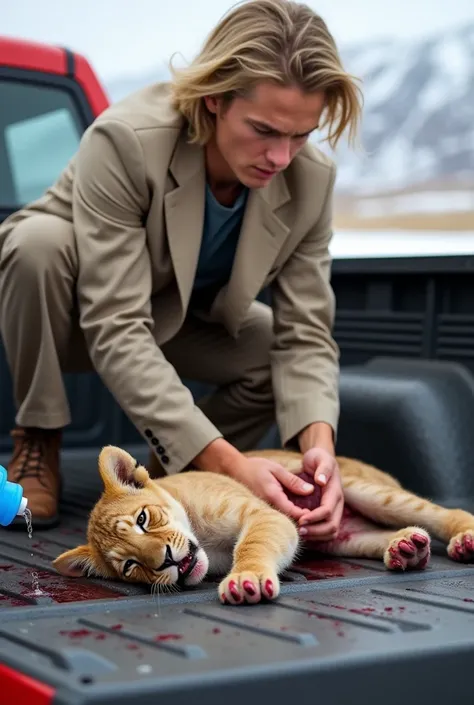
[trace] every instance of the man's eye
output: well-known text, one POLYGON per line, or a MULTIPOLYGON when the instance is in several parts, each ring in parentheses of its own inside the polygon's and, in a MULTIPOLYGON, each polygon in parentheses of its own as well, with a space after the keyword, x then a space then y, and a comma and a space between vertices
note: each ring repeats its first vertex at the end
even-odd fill
POLYGON ((131 559, 128 559, 125 563, 123 567, 123 573, 125 577, 128 573, 129 573, 131 569, 136 563, 137 562, 131 559))
POLYGON ((147 518, 146 514, 144 510, 142 510, 138 516, 136 522, 139 527, 143 528, 146 524, 147 518))

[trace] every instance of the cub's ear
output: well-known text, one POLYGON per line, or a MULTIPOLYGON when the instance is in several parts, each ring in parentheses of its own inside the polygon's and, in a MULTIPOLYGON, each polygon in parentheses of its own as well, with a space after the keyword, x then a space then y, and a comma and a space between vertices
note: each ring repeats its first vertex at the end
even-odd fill
POLYGON ((53 567, 62 575, 69 577, 80 577, 88 575, 98 574, 89 545, 82 545, 61 554, 52 562, 53 567))
POLYGON ((99 470, 106 490, 119 490, 142 487, 143 483, 139 481, 140 475, 135 478, 135 469, 139 467, 137 461, 127 452, 121 448, 109 445, 104 447, 99 456, 99 470))

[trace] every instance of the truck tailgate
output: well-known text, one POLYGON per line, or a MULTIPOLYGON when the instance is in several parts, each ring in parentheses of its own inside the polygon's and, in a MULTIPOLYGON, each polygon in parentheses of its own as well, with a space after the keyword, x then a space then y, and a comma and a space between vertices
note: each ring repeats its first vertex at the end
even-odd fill
POLYGON ((64 453, 65 485, 61 526, 49 531, 34 530, 32 541, 24 531, 0 530, 0 704, 13 702, 45 703, 149 704, 159 702, 188 703, 256 703, 266 699, 285 704, 295 697, 301 702, 321 702, 325 705, 390 704, 436 705, 450 698, 458 704, 472 702, 470 664, 474 655, 474 567, 449 561, 437 545, 429 570, 405 575, 389 574, 381 563, 362 560, 330 560, 311 555, 286 575, 279 602, 251 607, 223 607, 217 602, 213 583, 180 594, 152 596, 143 588, 109 581, 64 578, 53 571, 49 563, 60 551, 84 541, 87 513, 101 488, 96 470, 96 453, 64 453))

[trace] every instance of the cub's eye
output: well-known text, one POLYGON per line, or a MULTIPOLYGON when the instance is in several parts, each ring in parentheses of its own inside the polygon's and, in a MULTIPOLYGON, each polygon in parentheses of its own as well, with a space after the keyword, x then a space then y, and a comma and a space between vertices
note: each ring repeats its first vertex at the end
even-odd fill
POLYGON ((144 528, 145 525, 147 521, 147 516, 144 510, 142 510, 138 516, 136 522, 139 527, 144 528))
POLYGON ((133 559, 129 559, 124 563, 123 570, 123 574, 124 576, 128 575, 128 574, 133 566, 136 564, 136 561, 132 560, 133 559))

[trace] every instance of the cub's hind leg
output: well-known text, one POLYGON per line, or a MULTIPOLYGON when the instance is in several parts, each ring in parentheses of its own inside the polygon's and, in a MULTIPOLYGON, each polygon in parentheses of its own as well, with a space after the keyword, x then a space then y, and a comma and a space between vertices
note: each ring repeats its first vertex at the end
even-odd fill
POLYGON ((343 479, 345 501, 350 507, 359 512, 366 518, 382 525, 401 529, 409 525, 419 527, 416 531, 422 534, 426 532, 446 543, 449 557, 458 561, 471 561, 474 557, 474 515, 462 510, 445 508, 421 497, 396 485, 392 486, 379 482, 376 475, 371 479, 369 471, 363 478, 352 475, 348 469, 343 479))
POLYGON ((314 549, 327 554, 344 557, 376 559, 382 560, 387 568, 391 570, 404 570, 425 568, 429 561, 431 551, 429 535, 426 531, 414 526, 410 526, 397 530, 386 529, 373 523, 346 507, 338 535, 333 541, 314 544, 314 549))

